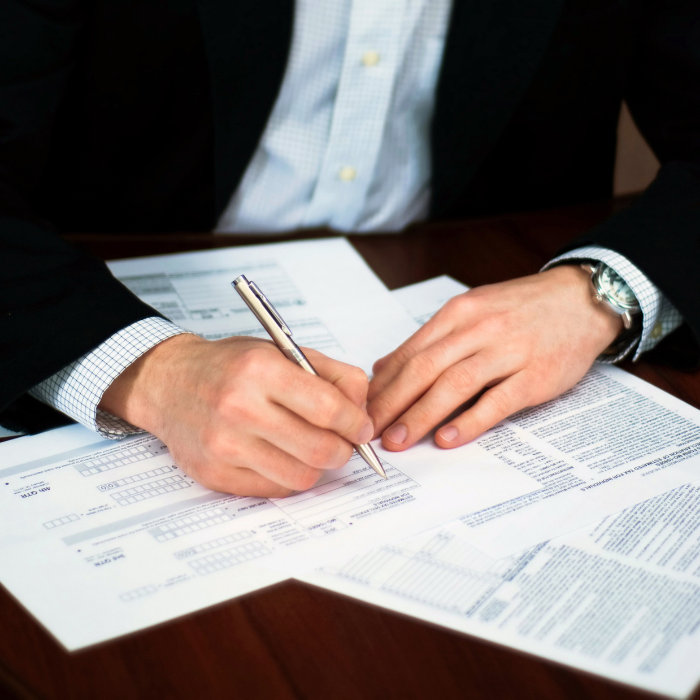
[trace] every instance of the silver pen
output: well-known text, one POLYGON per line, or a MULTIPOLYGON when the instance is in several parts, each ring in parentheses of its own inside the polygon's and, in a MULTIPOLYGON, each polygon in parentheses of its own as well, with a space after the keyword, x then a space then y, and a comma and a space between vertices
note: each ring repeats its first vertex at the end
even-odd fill
MULTIPOLYGON (((262 325, 277 346, 286 357, 297 364, 307 372, 318 376, 318 374, 300 349, 292 339, 292 332, 281 317, 274 307, 254 282, 249 282, 244 274, 234 280, 231 284, 262 325)), ((383 478, 387 479, 386 472, 370 443, 360 445, 353 445, 356 451, 375 472, 383 478)))

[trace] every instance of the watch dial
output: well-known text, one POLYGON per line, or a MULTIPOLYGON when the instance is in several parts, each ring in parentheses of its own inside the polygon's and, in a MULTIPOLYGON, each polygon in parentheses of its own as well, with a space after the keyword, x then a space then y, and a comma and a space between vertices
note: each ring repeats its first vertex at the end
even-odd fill
POLYGON ((606 265, 601 272, 600 279, 601 286, 610 296, 614 300, 624 306, 632 306, 638 304, 635 295, 623 279, 614 270, 606 265))

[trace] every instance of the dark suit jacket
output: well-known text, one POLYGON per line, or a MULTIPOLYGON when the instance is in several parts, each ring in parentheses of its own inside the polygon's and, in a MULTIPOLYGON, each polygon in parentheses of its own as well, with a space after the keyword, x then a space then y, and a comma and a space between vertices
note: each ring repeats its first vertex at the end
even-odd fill
MULTIPOLYGON (((0 7, 0 404, 3 423, 17 425, 37 416, 24 392, 128 324, 154 313, 111 277, 103 264, 66 244, 60 231, 178 231, 211 229, 240 179, 261 135, 281 83, 289 47, 294 8, 292 0, 3 0, 0 7)), ((432 131, 432 218, 447 218, 547 207, 610 197, 618 113, 623 97, 664 166, 655 182, 636 204, 570 245, 594 242, 621 252, 646 273, 681 311, 689 329, 678 344, 688 364, 697 364, 700 317, 700 3, 696 0, 454 0, 432 131)))

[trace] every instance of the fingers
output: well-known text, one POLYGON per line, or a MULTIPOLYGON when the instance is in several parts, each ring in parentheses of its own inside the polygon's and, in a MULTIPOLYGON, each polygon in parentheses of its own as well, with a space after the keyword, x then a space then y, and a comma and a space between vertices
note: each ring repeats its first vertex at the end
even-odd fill
MULTIPOLYGON (((472 391, 473 380, 468 387, 464 387, 465 381, 452 369, 465 359, 474 355, 481 349, 482 339, 476 334, 466 335, 462 333, 456 333, 445 337, 409 359, 384 388, 382 392, 373 398, 367 408, 375 427, 375 434, 379 434, 392 422, 420 399, 446 373, 447 380, 454 379, 463 391, 472 391)), ((458 406, 472 395, 464 395, 458 406)), ((454 406, 443 413, 443 417, 453 410, 454 406)), ((474 366, 474 371, 482 365, 478 361, 474 366)), ((477 382, 479 377, 474 378, 477 382)))
POLYGON ((248 451, 247 457, 251 460, 252 464, 245 466, 251 466, 264 477, 285 488, 295 491, 304 491, 313 487, 323 474, 322 470, 313 467, 297 459, 288 453, 269 443, 259 439, 248 451))
POLYGON ((364 409, 367 401, 368 381, 366 373, 361 369, 355 366, 335 360, 319 352, 309 348, 303 348, 304 353, 321 377, 332 384, 345 396, 356 405, 364 409))
POLYGON ((337 469, 345 465, 352 455, 353 449, 351 443, 330 430, 326 430, 313 425, 282 406, 273 405, 266 411, 265 420, 259 421, 256 431, 257 436, 287 453, 303 464, 319 470, 337 469))
POLYGON ((376 361, 373 367, 373 377, 369 390, 368 398, 371 402, 378 394, 382 392, 401 370, 406 363, 419 353, 442 339, 455 330, 457 322, 461 328, 465 328, 468 321, 467 315, 471 304, 465 293, 451 299, 427 322, 407 340, 390 354, 376 361))
POLYGON ((510 355, 500 355, 489 352, 481 352, 469 358, 453 365, 446 369, 420 400, 415 403, 383 433, 382 442, 387 449, 394 451, 406 449, 426 434, 457 408, 474 396, 486 386, 498 382, 501 378, 509 376, 519 369, 517 357, 510 355))
POLYGON ((302 491, 313 487, 324 472, 302 462, 278 447, 260 438, 248 438, 242 446, 238 441, 220 433, 206 445, 205 468, 195 476, 202 484, 211 489, 243 495, 239 490, 246 489, 246 495, 262 495, 260 488, 271 489, 270 483, 282 489, 275 492, 275 495, 286 495, 291 491, 302 491), (257 482, 251 474, 257 474, 260 478, 257 482))
MULTIPOLYGON (((337 386, 324 378, 306 373, 301 368, 291 365, 282 372, 279 379, 271 389, 270 399, 315 426, 330 431, 355 444, 364 444, 373 437, 374 427, 367 413, 340 391, 337 386)), ((351 385, 360 385, 359 376, 356 372, 349 372, 350 366, 327 359, 329 363, 322 361, 318 363, 331 378, 347 387, 351 385)), ((356 386, 353 390, 357 399, 361 395, 356 386)), ((314 356, 315 362, 320 358, 314 356)))
POLYGON ((213 490, 225 493, 229 493, 241 496, 252 496, 276 498, 285 497, 294 493, 294 489, 284 487, 268 479, 252 469, 234 467, 222 472, 222 477, 216 481, 209 473, 207 478, 197 480, 213 490))
POLYGON ((307 373, 287 360, 272 343, 258 339, 235 337, 213 342, 186 336, 184 341, 173 340, 150 353, 156 359, 141 371, 135 384, 133 403, 140 407, 136 419, 143 420, 169 447, 178 464, 200 482, 213 489, 247 495, 283 495, 291 490, 304 490, 314 485, 324 470, 342 466, 352 454, 351 442, 367 442, 373 435, 371 420, 360 406, 366 401, 367 378, 360 370, 308 351, 324 378, 307 373))
POLYGON ((520 372, 511 376, 485 392, 474 405, 459 416, 438 430, 435 437, 435 441, 438 446, 445 448, 451 448, 460 446, 476 438, 512 414, 534 403, 528 400, 529 395, 527 373, 520 372))

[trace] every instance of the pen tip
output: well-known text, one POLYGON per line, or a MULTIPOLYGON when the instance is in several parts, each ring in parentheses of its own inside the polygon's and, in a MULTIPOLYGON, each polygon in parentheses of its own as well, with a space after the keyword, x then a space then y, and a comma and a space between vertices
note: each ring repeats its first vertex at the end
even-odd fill
POLYGON ((372 467, 375 472, 385 480, 388 478, 382 464, 371 445, 368 443, 363 445, 356 445, 355 447, 358 452, 368 464, 372 467))

